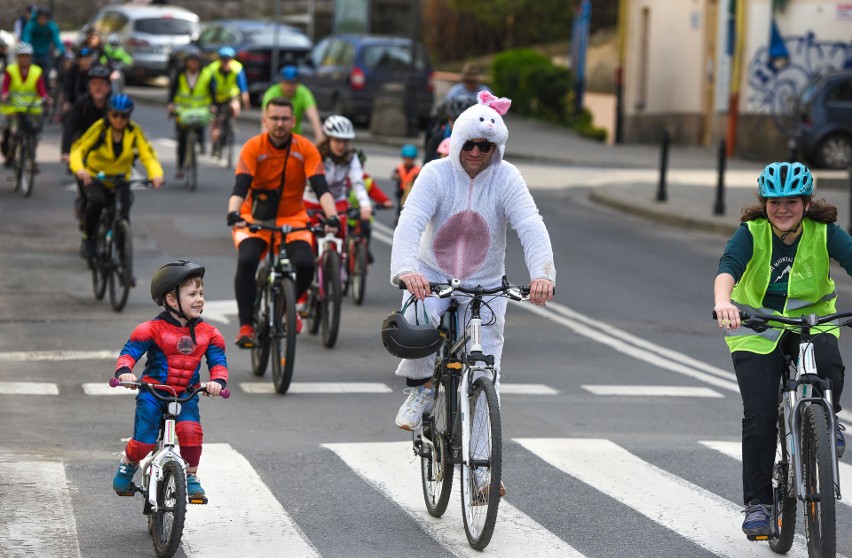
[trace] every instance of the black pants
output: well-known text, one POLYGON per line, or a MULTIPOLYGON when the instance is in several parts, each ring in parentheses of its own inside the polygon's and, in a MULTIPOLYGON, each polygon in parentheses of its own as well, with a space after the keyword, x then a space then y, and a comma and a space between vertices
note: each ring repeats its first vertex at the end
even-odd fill
MULTIPOLYGON (((256 285, 255 276, 262 255, 267 245, 264 240, 257 238, 249 238, 239 243, 237 269, 235 279, 235 289, 240 325, 253 325, 254 321, 253 312, 253 307, 256 294, 256 285)), ((313 251, 309 243, 304 241, 294 241, 286 244, 287 253, 291 262, 296 270, 296 295, 297 299, 306 292, 312 281, 314 273, 314 256, 313 251)))
POLYGON ((129 215, 132 198, 131 192, 128 186, 107 189, 100 182, 92 181, 89 185, 85 187, 85 219, 84 232, 89 239, 94 239, 98 223, 102 212, 108 203, 113 203, 113 199, 116 195, 120 196, 121 207, 120 216, 123 219, 129 221, 129 215))
POLYGON ((200 147, 203 151, 205 131, 207 129, 198 127, 192 128, 176 124, 177 138, 177 165, 178 169, 183 169, 187 148, 187 142, 189 133, 195 133, 200 147))
MULTIPOLYGON (((744 504, 756 499, 763 504, 772 504, 771 476, 776 452, 779 385, 784 361, 783 354, 793 355, 794 359, 798 357, 799 336, 791 333, 785 333, 775 351, 764 355, 743 351, 731 353, 743 403, 744 415, 742 422, 743 487, 744 504)), ((813 338, 815 357, 819 377, 831 379, 832 401, 835 412, 840 411, 840 399, 843 389, 845 368, 839 350, 837 338, 829 334, 822 334, 813 338)))

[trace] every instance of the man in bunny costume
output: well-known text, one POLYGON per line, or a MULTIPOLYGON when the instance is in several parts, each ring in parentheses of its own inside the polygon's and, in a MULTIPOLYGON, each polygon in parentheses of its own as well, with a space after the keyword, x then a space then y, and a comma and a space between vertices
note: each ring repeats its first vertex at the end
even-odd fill
MULTIPOLYGON (((501 116, 507 112, 511 101, 483 91, 478 94, 479 103, 464 111, 455 122, 450 139, 450 152, 448 157, 430 162, 424 166, 414 184, 394 234, 391 261, 391 280, 393 284, 404 283, 408 291, 403 300, 411 294, 424 303, 430 322, 437 326, 451 299, 427 297, 429 281, 440 282, 458 278, 465 287, 481 286, 487 288, 499 286, 505 272, 506 228, 510 224, 520 238, 531 280, 530 300, 540 306, 553 298, 556 272, 549 234, 533 199, 518 169, 502 159, 509 132, 501 116)), ((420 428, 423 414, 431 410, 434 393, 431 384, 434 355, 419 359, 402 359, 395 374, 406 378, 408 397, 396 417, 396 425, 408 431, 420 428)), ((481 310, 483 351, 495 356, 495 366, 499 371, 503 342, 504 321, 507 299, 499 296, 481 310)), ((406 309, 405 318, 414 324, 417 311, 422 324, 424 310, 413 304, 406 309)), ((460 316, 466 311, 466 300, 463 296, 460 301, 460 316)), ((496 385, 499 392, 499 374, 496 385)))

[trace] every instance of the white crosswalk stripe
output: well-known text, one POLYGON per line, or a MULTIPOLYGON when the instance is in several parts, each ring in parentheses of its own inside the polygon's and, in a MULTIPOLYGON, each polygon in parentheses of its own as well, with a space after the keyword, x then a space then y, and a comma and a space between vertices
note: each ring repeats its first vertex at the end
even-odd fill
POLYGON ((58 387, 55 383, 43 382, 8 382, 4 381, 0 383, 0 394, 5 395, 59 395, 58 387))

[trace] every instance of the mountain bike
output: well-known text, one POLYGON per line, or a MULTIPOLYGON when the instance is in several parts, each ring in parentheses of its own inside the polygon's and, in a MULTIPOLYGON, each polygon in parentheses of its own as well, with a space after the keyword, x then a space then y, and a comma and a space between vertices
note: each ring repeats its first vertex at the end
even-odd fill
MULTIPOLYGON (((187 464, 175 449, 177 438, 175 428, 176 420, 181 411, 181 405, 189 401, 201 393, 206 393, 206 387, 200 386, 189 389, 179 396, 173 387, 143 382, 122 382, 115 378, 109 380, 110 387, 125 386, 135 386, 147 392, 160 401, 168 404, 161 417, 156 447, 139 464, 142 486, 131 483, 131 496, 141 492, 144 498, 143 514, 148 516, 148 530, 151 537, 156 555, 160 558, 171 558, 178 550, 184 525, 187 502, 195 504, 205 504, 204 500, 187 499, 186 472, 187 464), (172 395, 164 395, 159 391, 169 391, 172 395)), ((219 394, 225 399, 230 397, 230 391, 224 388, 219 394)))
POLYGON ((26 198, 31 195, 34 183, 34 176, 37 172, 36 157, 36 150, 41 124, 42 116, 34 111, 42 106, 43 102, 39 100, 31 103, 22 103, 13 101, 8 105, 26 109, 22 112, 18 112, 8 116, 13 117, 9 139, 8 152, 14 168, 15 176, 15 192, 21 192, 26 198))
POLYGON ((833 410, 831 382, 818 376, 812 339, 816 335, 825 334, 825 327, 813 335, 810 330, 826 323, 833 327, 842 327, 852 323, 852 312, 839 313, 823 316, 810 314, 792 318, 776 315, 742 312, 742 325, 760 333, 771 327, 800 335, 798 358, 786 354, 779 389, 778 440, 773 476, 773 518, 772 532, 769 536, 749 537, 750 540, 767 540, 772 550, 782 555, 791 549, 794 540, 796 517, 796 500, 802 502, 809 556, 835 556, 836 542, 835 504, 841 497, 835 433, 837 419, 833 410))
MULTIPOLYGON (((120 312, 126 304, 130 288, 135 285, 133 270, 133 250, 132 233, 129 221, 122 218, 123 202, 119 190, 125 188, 129 189, 134 185, 153 186, 150 180, 137 179, 128 181, 124 175, 106 175, 100 173, 92 179, 104 184, 107 195, 107 204, 100 217, 96 230, 94 254, 89 263, 92 271, 92 281, 95 298, 99 300, 103 299, 108 285, 111 305, 115 312, 120 312)), ((132 204, 132 193, 129 198, 132 204)))
POLYGON ((226 162, 226 168, 232 168, 234 155, 234 140, 233 116, 229 103, 220 104, 214 120, 219 131, 219 135, 217 140, 212 147, 212 153, 220 158, 224 158, 226 162))
POLYGON ((186 148, 183 169, 186 176, 187 185, 190 191, 194 191, 197 186, 197 181, 199 144, 206 128, 212 118, 212 114, 208 107, 185 108, 179 107, 174 111, 179 120, 179 127, 187 129, 186 140, 186 148))
POLYGON ((246 225, 253 232, 265 230, 274 232, 273 240, 277 242, 277 252, 271 245, 267 252, 267 259, 262 262, 256 274, 257 293, 254 304, 255 341, 251 349, 252 373, 259 377, 264 375, 271 355, 273 384, 277 393, 286 394, 291 383, 295 359, 296 337, 296 271, 287 254, 285 239, 287 234, 305 230, 318 231, 316 227, 273 226, 257 223, 246 225))
MULTIPOLYGON (((360 211, 359 207, 350 207, 347 211, 347 219, 348 227, 346 244, 347 248, 344 254, 343 267, 346 271, 342 279, 342 295, 351 294, 353 301, 356 305, 363 305, 366 289, 366 284, 369 262, 369 250, 366 236, 362 230, 360 211)), ((393 209, 375 205, 372 210, 383 209, 393 209)))
POLYGON ((424 499, 428 513, 440 518, 446 510, 450 496, 455 465, 460 467, 461 503, 465 531, 470 545, 480 551, 489 544, 494 530, 500 498, 504 492, 501 481, 502 467, 502 438, 500 409, 495 386, 497 371, 494 367, 494 356, 484 354, 480 339, 482 325, 481 308, 488 305, 489 296, 497 297, 504 296, 516 301, 529 300, 529 288, 525 286, 511 286, 504 275, 501 286, 493 288, 464 288, 456 278, 449 283, 430 283, 431 294, 440 298, 453 297, 439 327, 445 335, 444 344, 436 359, 432 384, 434 391, 434 408, 423 418, 421 431, 412 433, 414 454, 421 459, 421 480, 424 499), (460 328, 459 295, 470 298, 468 323, 460 328))
POLYGON ((316 263, 314 280, 308 292, 307 307, 309 323, 309 333, 316 335, 322 327, 322 338, 324 346, 331 348, 335 345, 339 330, 340 312, 342 297, 342 260, 342 255, 343 240, 334 233, 322 233, 322 228, 317 232, 316 263))

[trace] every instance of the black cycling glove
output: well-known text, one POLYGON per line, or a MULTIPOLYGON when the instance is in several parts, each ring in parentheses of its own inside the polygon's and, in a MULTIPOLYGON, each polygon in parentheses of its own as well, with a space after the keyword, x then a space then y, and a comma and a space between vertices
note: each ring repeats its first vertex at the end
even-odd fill
POLYGON ((243 220, 239 212, 235 211, 227 213, 227 225, 233 227, 237 223, 243 220))
POLYGON ((327 227, 331 228, 340 229, 340 221, 337 215, 331 217, 327 217, 324 223, 327 227))

